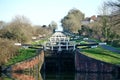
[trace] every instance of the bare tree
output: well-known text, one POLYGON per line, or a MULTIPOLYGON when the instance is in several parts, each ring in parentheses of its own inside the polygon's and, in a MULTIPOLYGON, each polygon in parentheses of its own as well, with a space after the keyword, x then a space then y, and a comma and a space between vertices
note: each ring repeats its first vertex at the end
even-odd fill
POLYGON ((18 51, 19 47, 17 47, 14 45, 14 41, 13 41, 6 39, 1 39, 0 37, 0 52, 1 50, 0 55, 0 66, 3 65, 8 62, 9 59, 18 54, 18 51))
POLYGON ((12 40, 16 40, 18 42, 26 42, 30 40, 32 35, 32 28, 30 23, 28 19, 22 16, 17 16, 6 26, 4 31, 5 31, 2 36, 5 38, 12 39, 12 40))
POLYGON ((4 21, 0 21, 0 29, 3 29, 5 27, 6 23, 4 21))

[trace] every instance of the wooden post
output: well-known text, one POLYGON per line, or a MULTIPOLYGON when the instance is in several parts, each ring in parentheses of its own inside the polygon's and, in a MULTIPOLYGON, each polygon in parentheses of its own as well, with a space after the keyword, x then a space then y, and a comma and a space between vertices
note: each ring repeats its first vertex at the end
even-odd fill
POLYGON ((66 43, 66 50, 68 50, 68 40, 66 43))
POLYGON ((67 38, 68 40, 69 42, 69 38, 67 38))
POLYGON ((59 46, 58 51, 59 51, 63 50, 61 48, 60 40, 59 42, 59 46))
POLYGON ((73 49, 74 51, 75 49, 75 43, 73 49))
POLYGON ((65 43, 65 39, 66 39, 64 36, 64 41, 65 43))
POLYGON ((44 50, 46 51, 46 43, 44 46, 44 50))
POLYGON ((46 67, 46 62, 44 60, 43 67, 45 69, 43 69, 45 73, 46 67))
POLYGON ((53 50, 53 45, 51 45, 51 50, 53 50))

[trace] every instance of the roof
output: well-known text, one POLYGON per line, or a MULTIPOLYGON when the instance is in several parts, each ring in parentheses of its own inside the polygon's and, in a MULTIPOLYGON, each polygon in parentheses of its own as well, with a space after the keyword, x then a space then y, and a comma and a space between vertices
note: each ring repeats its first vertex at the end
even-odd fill
POLYGON ((61 32, 56 32, 51 36, 54 37, 66 37, 66 35, 65 35, 61 32))

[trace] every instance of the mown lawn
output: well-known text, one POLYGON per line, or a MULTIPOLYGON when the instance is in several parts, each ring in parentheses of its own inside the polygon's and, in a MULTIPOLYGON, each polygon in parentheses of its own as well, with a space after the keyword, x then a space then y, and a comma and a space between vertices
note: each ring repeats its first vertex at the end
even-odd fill
POLYGON ((96 47, 98 48, 90 48, 84 49, 80 52, 83 54, 92 58, 102 61, 113 64, 118 65, 120 65, 120 54, 119 53, 115 53, 104 49, 100 47, 96 47))
POLYGON ((18 51, 18 55, 10 59, 6 64, 6 66, 8 66, 16 63, 19 62, 23 61, 32 57, 36 55, 36 50, 34 49, 21 49, 18 51))

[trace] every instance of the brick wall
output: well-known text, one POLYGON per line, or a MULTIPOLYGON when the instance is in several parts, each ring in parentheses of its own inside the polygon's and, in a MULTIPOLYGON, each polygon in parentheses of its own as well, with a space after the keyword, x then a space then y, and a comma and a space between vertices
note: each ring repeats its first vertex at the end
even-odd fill
POLYGON ((108 72, 106 73, 111 72, 118 72, 119 67, 111 64, 100 61, 86 56, 82 54, 81 54, 79 50, 78 49, 75 53, 75 67, 76 71, 81 72, 108 72))
POLYGON ((44 61, 44 51, 42 49, 39 54, 36 56, 30 59, 17 63, 11 66, 11 71, 18 71, 32 68, 36 66, 36 64, 39 68, 40 71, 42 65, 44 61))
POLYGON ((20 80, 34 80, 36 79, 32 76, 22 74, 12 73, 12 77, 15 79, 20 80))

